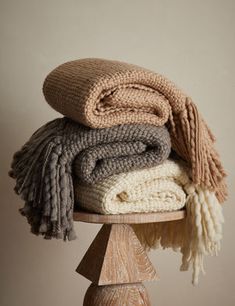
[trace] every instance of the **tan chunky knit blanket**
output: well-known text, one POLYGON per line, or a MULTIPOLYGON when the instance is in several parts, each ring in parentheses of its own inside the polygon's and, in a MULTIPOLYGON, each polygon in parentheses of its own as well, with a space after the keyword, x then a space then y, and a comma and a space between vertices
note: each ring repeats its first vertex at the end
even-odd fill
POLYGON ((121 214, 139 212, 154 212, 171 211, 178 210, 185 206, 186 200, 186 189, 191 182, 184 168, 173 161, 168 160, 157 166, 111 176, 93 185, 85 184, 81 182, 75 183, 75 200, 78 204, 78 206, 90 211, 105 214, 121 214))
POLYGON ((169 129, 173 148, 190 166, 192 170, 192 178, 194 183, 215 192, 220 202, 224 201, 227 193, 224 181, 225 173, 213 144, 215 139, 190 97, 184 93, 165 77, 140 67, 122 62, 99 59, 83 59, 66 63, 53 70, 47 77, 44 83, 43 89, 46 100, 56 110, 78 122, 94 128, 108 127, 124 123, 147 123, 159 126, 167 124, 169 129))

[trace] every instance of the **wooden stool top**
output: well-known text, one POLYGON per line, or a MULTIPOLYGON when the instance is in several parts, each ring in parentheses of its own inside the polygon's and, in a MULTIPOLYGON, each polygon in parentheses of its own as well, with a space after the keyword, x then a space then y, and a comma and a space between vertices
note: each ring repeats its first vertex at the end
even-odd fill
POLYGON ((164 212, 142 213, 121 214, 117 215, 104 215, 95 213, 91 213, 83 211, 75 211, 73 215, 74 221, 86 222, 86 223, 109 224, 139 224, 144 223, 163 222, 183 219, 186 215, 186 210, 180 210, 178 211, 164 212))

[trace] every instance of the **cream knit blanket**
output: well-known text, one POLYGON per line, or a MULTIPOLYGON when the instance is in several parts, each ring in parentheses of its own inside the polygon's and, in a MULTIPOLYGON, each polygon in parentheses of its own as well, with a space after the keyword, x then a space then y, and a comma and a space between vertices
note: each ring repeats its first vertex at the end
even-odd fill
POLYGON ((164 76, 138 66, 116 61, 88 58, 65 63, 53 70, 47 77, 44 83, 43 89, 46 100, 52 107, 66 116, 78 122, 93 128, 100 128, 129 123, 146 123, 158 126, 167 124, 171 137, 172 147, 188 164, 192 171, 192 179, 194 183, 208 189, 215 191, 220 202, 224 201, 227 193, 224 181, 225 173, 213 144, 215 139, 191 98, 187 95, 164 76))
POLYGON ((181 271, 188 270, 191 265, 193 272, 192 283, 197 285, 200 271, 204 273, 203 260, 204 255, 217 255, 220 248, 220 242, 222 238, 222 225, 224 221, 221 206, 216 198, 215 193, 194 185, 189 176, 189 172, 185 165, 176 162, 172 160, 167 160, 163 164, 148 169, 144 169, 119 175, 115 175, 92 186, 78 183, 75 183, 75 198, 79 205, 88 210, 104 214, 116 214, 136 212, 165 211, 171 211, 179 209, 185 206, 187 214, 185 219, 176 221, 134 225, 132 225, 139 239, 145 248, 149 249, 159 247, 176 249, 182 253, 182 260, 181 271))
POLYGON ((185 189, 190 182, 190 181, 183 167, 171 160, 167 160, 162 164, 151 168, 147 168, 111 176, 104 180, 92 185, 79 182, 75 182, 75 200, 79 206, 91 211, 103 214, 121 214, 137 212, 144 212, 169 211, 178 210, 185 206, 186 198, 185 189))

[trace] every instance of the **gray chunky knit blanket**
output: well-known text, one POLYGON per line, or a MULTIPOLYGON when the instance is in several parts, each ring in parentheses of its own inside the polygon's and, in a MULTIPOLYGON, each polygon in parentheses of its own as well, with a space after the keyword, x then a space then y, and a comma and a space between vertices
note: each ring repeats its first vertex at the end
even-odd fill
POLYGON ((78 124, 67 118, 59 118, 48 123, 35 132, 21 150, 15 153, 11 167, 10 176, 16 179, 15 191, 25 200, 25 206, 19 211, 26 216, 31 226, 31 231, 35 234, 41 234, 46 238, 56 237, 71 240, 76 238, 73 226, 74 197, 73 180, 74 176, 87 183, 94 183, 111 175, 161 164, 169 156, 171 146, 169 133, 164 126, 160 127, 146 124, 126 124, 114 126, 110 128, 94 129, 78 124))

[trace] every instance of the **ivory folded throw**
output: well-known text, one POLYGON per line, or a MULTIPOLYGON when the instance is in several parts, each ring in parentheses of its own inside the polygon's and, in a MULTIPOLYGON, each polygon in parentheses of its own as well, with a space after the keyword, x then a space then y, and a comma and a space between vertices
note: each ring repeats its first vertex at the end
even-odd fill
POLYGON ((195 186, 191 179, 189 170, 184 164, 171 160, 167 160, 160 165, 152 167, 148 169, 137 170, 122 174, 112 176, 102 181, 91 186, 79 183, 75 183, 75 199, 77 203, 88 211, 97 212, 103 214, 118 214, 135 212, 172 211, 178 210, 185 206, 187 212, 185 220, 147 224, 132 225, 138 237, 145 248, 151 248, 161 246, 165 248, 170 247, 176 250, 180 250, 182 254, 182 263, 181 270, 188 270, 192 264, 193 270, 193 275, 192 280, 193 284, 197 284, 200 271, 204 272, 203 263, 203 257, 208 254, 216 256, 220 248, 220 242, 222 238, 222 225, 223 221, 222 208, 213 192, 195 186))
POLYGON ((158 126, 167 124, 171 137, 172 146, 182 159, 187 161, 192 170, 192 179, 195 184, 216 192, 219 201, 223 202, 227 196, 226 186, 224 181, 225 173, 213 144, 215 139, 190 97, 184 93, 165 77, 143 68, 122 62, 99 59, 82 59, 65 63, 59 66, 48 75, 44 83, 43 89, 46 100, 56 110, 76 121, 92 128, 103 128, 125 123, 146 123, 158 126))
POLYGON ((92 183, 117 173, 157 165, 163 162, 169 156, 171 148, 170 137, 166 127, 158 127, 146 124, 125 124, 103 129, 93 129, 79 124, 67 118, 59 118, 48 123, 35 132, 26 144, 14 156, 10 175, 16 179, 15 191, 25 200, 25 206, 20 211, 28 218, 33 234, 43 234, 47 239, 52 237, 74 239, 73 220, 74 198, 73 179, 75 175, 82 181, 92 183))
POLYGON ((186 196, 185 189, 190 182, 188 176, 183 168, 178 164, 169 160, 157 166, 111 176, 104 180, 92 185, 86 184, 79 182, 75 182, 75 200, 78 204, 78 206, 90 211, 105 214, 122 214, 138 212, 157 212, 178 210, 185 206, 186 196))

